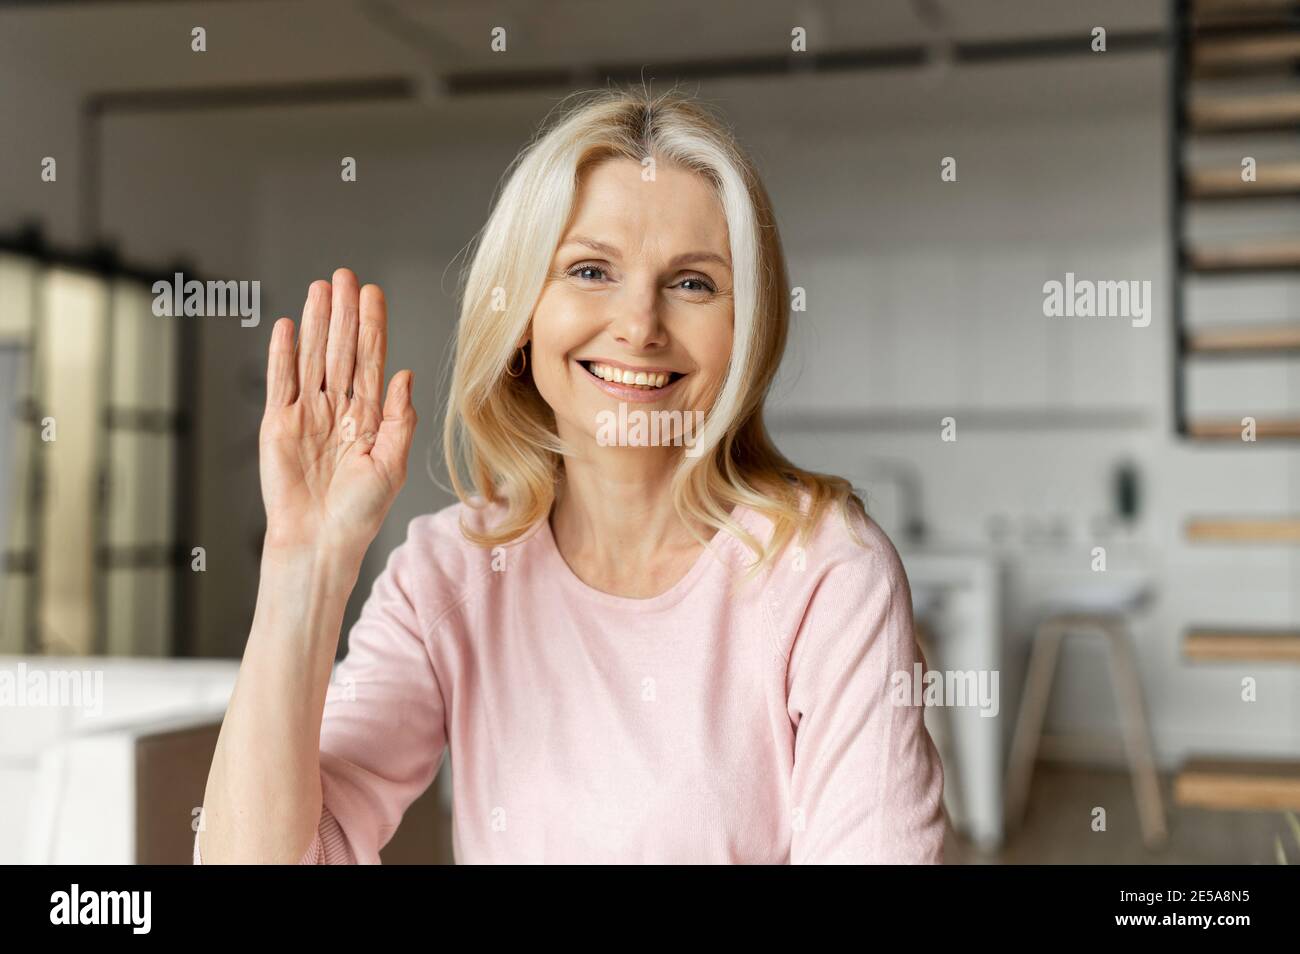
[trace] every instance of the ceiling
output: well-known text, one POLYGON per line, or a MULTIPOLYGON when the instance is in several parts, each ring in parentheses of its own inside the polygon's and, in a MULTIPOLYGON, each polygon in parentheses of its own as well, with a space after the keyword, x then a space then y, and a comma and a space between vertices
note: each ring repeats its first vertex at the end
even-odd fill
POLYGON ((206 2, 66 2, 24 3, 0 10, 0 58, 5 74, 17 70, 47 86, 63 84, 80 92, 304 82, 401 75, 426 84, 445 74, 473 75, 564 69, 599 82, 602 66, 654 70, 655 66, 786 55, 792 26, 805 27, 811 51, 823 53, 929 43, 940 37, 956 41, 995 41, 1083 34, 1100 24, 1112 32, 1161 30, 1167 8, 1163 0, 906 0, 550 0, 210 0, 206 2), (190 51, 190 30, 196 25, 207 29, 207 53, 190 51), (490 42, 493 27, 505 28, 507 50, 493 53, 490 42))

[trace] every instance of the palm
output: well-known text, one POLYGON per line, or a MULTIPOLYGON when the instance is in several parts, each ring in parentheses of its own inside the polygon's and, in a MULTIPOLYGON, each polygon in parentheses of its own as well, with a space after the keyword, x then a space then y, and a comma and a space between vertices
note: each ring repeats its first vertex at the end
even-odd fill
POLYGON ((273 330, 268 373, 268 399, 260 437, 260 469, 268 522, 268 542, 277 546, 311 546, 325 542, 363 548, 372 540, 404 480, 407 457, 416 421, 410 401, 410 372, 396 374, 384 401, 382 391, 386 336, 386 317, 382 293, 374 285, 358 291, 355 277, 348 270, 338 270, 332 288, 322 281, 314 284, 307 300, 297 350, 292 345, 293 323, 283 318, 273 330))

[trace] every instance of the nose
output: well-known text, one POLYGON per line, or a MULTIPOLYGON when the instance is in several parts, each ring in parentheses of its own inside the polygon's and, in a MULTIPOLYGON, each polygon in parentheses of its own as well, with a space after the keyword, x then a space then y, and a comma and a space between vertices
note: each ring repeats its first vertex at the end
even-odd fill
POLYGON ((610 321, 610 332, 616 340, 631 350, 638 351, 652 350, 667 345, 666 332, 661 319, 657 283, 651 277, 634 282, 626 280, 611 303, 612 313, 610 321))

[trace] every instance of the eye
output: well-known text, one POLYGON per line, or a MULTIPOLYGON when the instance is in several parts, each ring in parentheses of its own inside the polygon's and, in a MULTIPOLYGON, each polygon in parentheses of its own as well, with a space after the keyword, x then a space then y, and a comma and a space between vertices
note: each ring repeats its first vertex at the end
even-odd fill
POLYGON ((687 276, 680 281, 675 287, 680 287, 687 291, 699 293, 712 293, 716 292, 716 288, 705 278, 701 276, 687 276), (691 285, 695 287, 686 287, 691 285))
POLYGON ((567 274, 573 277, 579 278, 585 281, 590 281, 597 280, 588 273, 594 273, 599 276, 604 277, 606 272, 601 266, 590 263, 582 263, 568 270, 567 274))

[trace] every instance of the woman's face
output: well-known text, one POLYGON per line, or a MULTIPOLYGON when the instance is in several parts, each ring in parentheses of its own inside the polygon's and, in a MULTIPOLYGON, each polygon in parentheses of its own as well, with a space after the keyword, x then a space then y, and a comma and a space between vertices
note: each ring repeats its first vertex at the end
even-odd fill
POLYGON ((610 160, 589 169, 581 180, 571 223, 556 249, 550 273, 534 311, 531 328, 531 360, 534 382, 556 417, 559 436, 566 441, 600 440, 601 412, 619 413, 620 402, 630 411, 708 411, 725 378, 733 336, 733 289, 727 224, 720 202, 705 179, 674 164, 659 164, 653 179, 643 179, 641 164, 628 160, 610 160))

